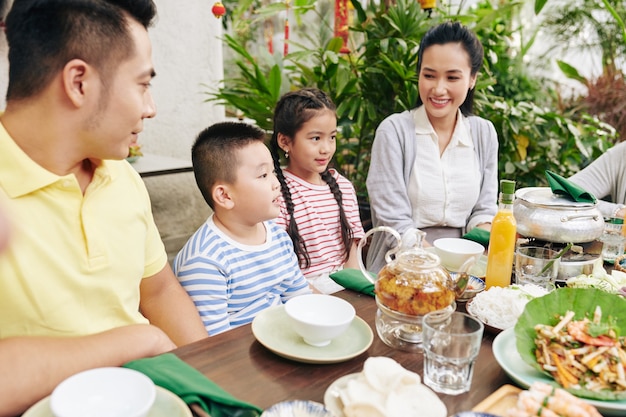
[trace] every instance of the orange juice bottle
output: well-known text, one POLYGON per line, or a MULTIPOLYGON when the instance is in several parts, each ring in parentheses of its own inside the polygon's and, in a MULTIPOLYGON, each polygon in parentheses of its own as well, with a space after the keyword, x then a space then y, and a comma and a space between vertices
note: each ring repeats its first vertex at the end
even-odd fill
POLYGON ((508 180, 500 180, 499 206, 498 211, 492 222, 488 250, 486 275, 485 280, 487 289, 493 286, 506 287, 511 283, 512 270, 516 238, 516 221, 513 214, 513 204, 515 189, 515 182, 508 180))

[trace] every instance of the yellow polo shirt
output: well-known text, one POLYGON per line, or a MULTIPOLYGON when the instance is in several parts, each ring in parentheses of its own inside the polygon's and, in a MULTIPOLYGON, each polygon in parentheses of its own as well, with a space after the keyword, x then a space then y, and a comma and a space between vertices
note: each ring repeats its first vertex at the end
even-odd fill
POLYGON ((128 324, 148 322, 138 311, 140 280, 158 272, 166 265, 167 255, 152 216, 149 197, 142 179, 126 161, 105 161, 96 169, 92 182, 83 195, 74 175, 58 176, 39 166, 20 149, 0 123, 0 204, 7 210, 12 226, 12 233, 8 248, 0 256, 0 338, 22 335, 68 336, 89 334, 128 324))

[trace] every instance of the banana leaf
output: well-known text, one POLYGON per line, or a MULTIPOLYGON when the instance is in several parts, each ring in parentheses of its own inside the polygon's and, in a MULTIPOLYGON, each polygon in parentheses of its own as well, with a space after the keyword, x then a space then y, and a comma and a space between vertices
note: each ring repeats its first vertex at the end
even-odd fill
MULTIPOLYGON (((608 293, 601 290, 589 288, 559 288, 544 296, 536 298, 528 302, 515 327, 516 343, 518 351, 523 360, 531 366, 551 377, 549 373, 543 370, 535 358, 535 341, 536 333, 533 327, 537 324, 546 324, 554 327, 559 321, 559 317, 564 315, 569 309, 575 313, 573 320, 581 320, 586 317, 592 318, 596 306, 600 306, 602 313, 602 322, 607 322, 610 316, 614 319, 619 335, 626 336, 626 299, 618 295, 608 293)), ((621 392, 605 390, 598 392, 583 388, 578 389, 570 388, 566 390, 579 397, 601 400, 626 400, 626 391, 621 392)))

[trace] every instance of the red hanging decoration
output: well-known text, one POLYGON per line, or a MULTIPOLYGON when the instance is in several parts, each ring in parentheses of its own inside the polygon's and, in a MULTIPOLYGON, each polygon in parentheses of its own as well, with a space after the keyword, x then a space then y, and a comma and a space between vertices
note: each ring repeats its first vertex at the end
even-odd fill
POLYGON ((287 42, 289 38, 289 21, 287 20, 285 21, 284 36, 284 55, 285 57, 288 53, 288 42, 287 42))
POLYGON ((226 10, 225 6, 220 2, 219 1, 215 2, 211 10, 215 17, 219 19, 220 18, 226 14, 226 10))
POLYGON ((348 40, 349 16, 348 0, 335 0, 335 10, 334 33, 334 37, 341 37, 343 41, 342 47, 340 50, 341 53, 349 53, 350 50, 347 44, 348 40))
POLYGON ((289 31, 289 12, 290 0, 286 0, 285 2, 286 8, 285 20, 284 35, 284 50, 283 52, 285 57, 288 53, 288 49, 289 31))

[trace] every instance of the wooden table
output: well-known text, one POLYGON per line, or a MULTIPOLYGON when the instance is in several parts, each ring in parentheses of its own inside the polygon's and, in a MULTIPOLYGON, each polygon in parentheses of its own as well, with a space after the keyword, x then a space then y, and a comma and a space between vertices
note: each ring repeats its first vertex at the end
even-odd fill
MULTIPOLYGON (((374 340, 370 348, 364 353, 348 361, 334 364, 305 364, 282 358, 273 353, 257 342, 252 333, 250 324, 180 348, 174 351, 179 357, 235 396, 265 409, 278 402, 296 399, 311 400, 323 403, 323 396, 328 386, 334 381, 344 375, 361 371, 365 360, 369 357, 378 356, 391 357, 408 369, 423 376, 423 354, 406 352, 390 348, 382 342, 376 333, 375 324, 376 303, 373 297, 346 290, 335 294, 349 301, 355 308, 358 316, 367 322, 374 332, 374 340)), ((447 407, 449 415, 462 411, 469 410, 504 384, 512 382, 497 363, 492 353, 493 334, 485 333, 475 368, 471 391, 457 396, 439 395, 447 407)))

